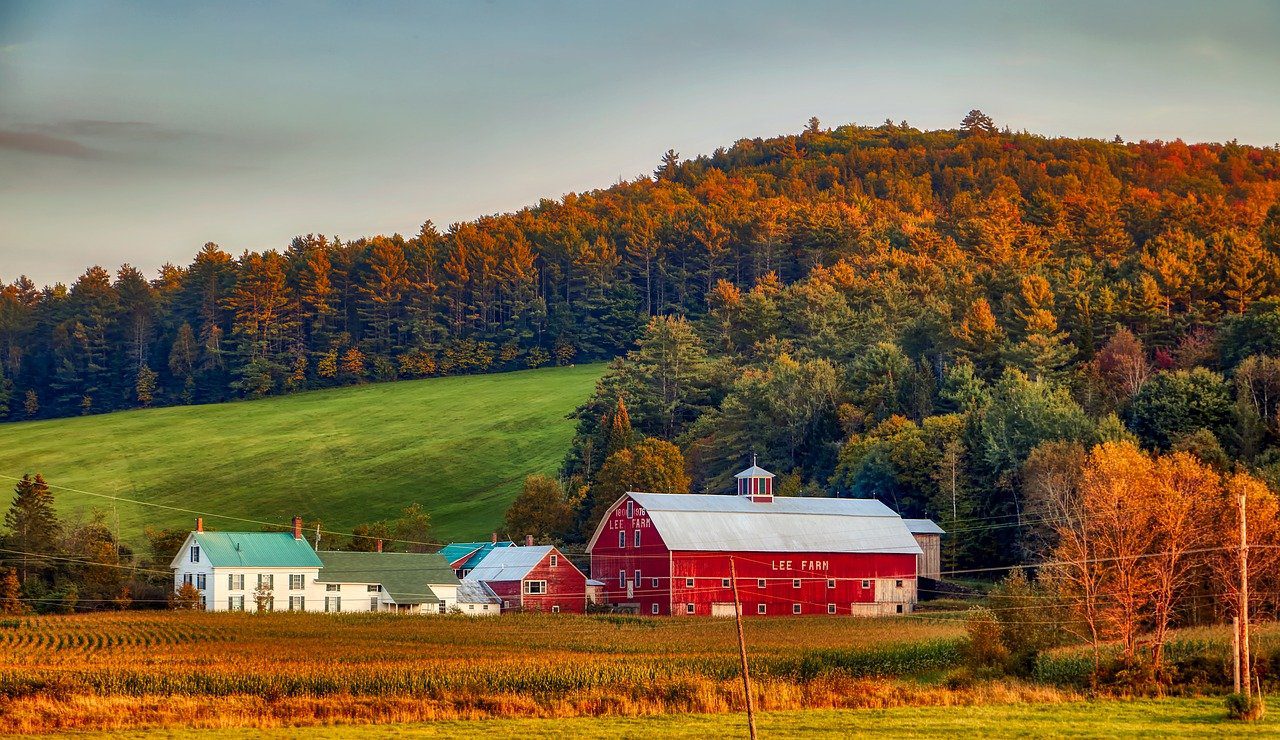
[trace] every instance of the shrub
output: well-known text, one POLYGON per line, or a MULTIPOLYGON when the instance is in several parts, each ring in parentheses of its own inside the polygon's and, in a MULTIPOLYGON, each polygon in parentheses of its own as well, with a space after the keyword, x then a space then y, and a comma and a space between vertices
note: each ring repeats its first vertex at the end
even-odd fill
POLYGON ((1230 718, 1243 721, 1254 721, 1259 719, 1264 715, 1265 707, 1262 698, 1258 696, 1249 696, 1239 693, 1232 693, 1227 696, 1225 702, 1230 718))
POLYGON ((991 610, 984 608, 970 609, 966 621, 966 629, 968 636, 968 643, 965 650, 965 654, 968 665, 973 668, 1004 667, 1009 659, 1009 651, 1001 641, 1002 627, 991 610))

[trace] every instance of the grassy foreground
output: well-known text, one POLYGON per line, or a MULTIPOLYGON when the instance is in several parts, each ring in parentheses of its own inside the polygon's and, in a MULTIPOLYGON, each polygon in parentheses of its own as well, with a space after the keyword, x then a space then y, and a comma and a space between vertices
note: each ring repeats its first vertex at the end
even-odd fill
MULTIPOLYGON (((1226 720, 1221 698, 1201 698, 1125 701, 1076 701, 1063 703, 933 707, 902 707, 883 709, 764 712, 757 716, 757 728, 763 738, 806 737, 878 737, 961 738, 1022 737, 1138 738, 1273 737, 1280 733, 1280 723, 1273 716, 1248 725, 1226 720)), ((746 737, 746 716, 740 713, 703 715, 512 720, 474 720, 378 726, 379 737, 410 738, 460 737, 583 738, 671 738, 746 737)), ((219 737, 245 737, 252 736, 327 738, 350 737, 359 730, 348 726, 286 730, 243 732, 216 731, 219 737)), ((213 731, 188 731, 178 736, 211 737, 213 731)), ((125 733, 116 737, 154 737, 157 733, 125 733)))
MULTIPOLYGON (((409 503, 419 502, 431 513, 441 539, 483 536, 496 526, 527 473, 555 471, 573 433, 573 423, 565 416, 587 397, 604 368, 601 364, 506 373, 407 381, 312 392, 255 401, 122 412, 95 416, 0 425, 0 474, 12 476, 41 471, 51 484, 222 515, 286 524, 294 513, 323 521, 326 527, 347 532, 355 524, 392 516, 409 503)), ((61 512, 98 508, 118 514, 122 539, 138 542, 144 525, 186 526, 192 514, 57 490, 56 495, 61 512)), ((207 524, 219 528, 258 528, 208 515, 207 524)), ((0 478, 0 490, 11 489, 12 481, 0 478)))

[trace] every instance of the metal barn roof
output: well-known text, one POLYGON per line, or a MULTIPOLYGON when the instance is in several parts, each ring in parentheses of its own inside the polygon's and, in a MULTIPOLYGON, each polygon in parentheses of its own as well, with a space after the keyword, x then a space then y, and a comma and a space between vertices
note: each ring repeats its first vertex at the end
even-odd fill
POLYGON ((342 552, 329 551, 317 553, 324 566, 318 577, 318 582, 379 584, 398 605, 440 603, 430 585, 457 585, 459 582, 448 562, 438 554, 430 553, 342 552))
POLYGON ((669 549, 692 551, 821 552, 921 554, 921 549, 901 517, 879 501, 868 499, 802 498, 775 498, 769 503, 755 503, 749 497, 716 495, 628 493, 643 508, 669 549))
POLYGON ((449 563, 462 570, 473 568, 493 549, 498 548, 512 547, 516 544, 511 541, 503 541, 495 543, 491 541, 471 542, 451 543, 442 548, 439 552, 449 563))
POLYGON ((468 576, 471 579, 483 581, 515 581, 522 580, 545 557, 555 548, 549 546, 518 546, 493 549, 473 568, 468 576))
POLYGON ((492 604, 501 603, 501 599, 484 583, 467 577, 461 581, 457 591, 456 601, 463 604, 469 603, 474 604, 492 604))
POLYGON ((734 475, 737 479, 757 477, 764 477, 771 478, 776 477, 774 474, 754 464, 751 467, 734 475))
MULTIPOLYGON (((203 558, 215 567, 285 567, 314 568, 321 567, 322 563, 309 543, 305 540, 295 539, 291 532, 193 532, 190 536, 200 546, 203 558)), ((185 553, 180 552, 178 558, 184 557, 185 553)), ((173 567, 178 563, 176 558, 173 567)))
POLYGON ((913 534, 945 534, 945 531, 937 524, 931 520, 927 519, 905 519, 904 521, 909 530, 913 534))

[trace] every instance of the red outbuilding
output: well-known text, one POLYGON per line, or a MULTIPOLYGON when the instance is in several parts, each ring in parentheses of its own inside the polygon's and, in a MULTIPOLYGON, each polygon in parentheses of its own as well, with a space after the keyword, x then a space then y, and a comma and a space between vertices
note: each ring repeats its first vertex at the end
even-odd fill
POLYGON ((502 611, 517 610, 551 612, 585 613, 587 600, 587 577, 554 546, 520 546, 493 549, 468 574, 467 580, 482 582, 502 600, 502 611))
POLYGON ((773 474, 754 465, 738 475, 738 495, 695 495, 628 492, 604 515, 589 544, 592 577, 605 583, 605 602, 621 610, 656 615, 734 615, 731 573, 736 568, 738 593, 743 614, 775 616, 824 614, 870 616, 909 613, 916 601, 917 558, 922 551, 903 519, 881 502, 865 499, 773 497, 773 474))

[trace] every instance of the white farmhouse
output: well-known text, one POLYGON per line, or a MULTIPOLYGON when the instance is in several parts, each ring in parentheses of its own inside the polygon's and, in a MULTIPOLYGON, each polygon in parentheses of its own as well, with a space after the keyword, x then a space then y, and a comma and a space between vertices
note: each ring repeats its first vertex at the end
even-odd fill
POLYGON ((204 609, 212 611, 257 611, 259 595, 265 609, 321 609, 323 589, 316 581, 323 563, 301 534, 301 519, 295 516, 293 532, 204 532, 200 518, 172 561, 175 590, 189 583, 202 593, 204 609))
POLYGON ((301 518, 295 516, 292 533, 254 532, 204 532, 200 518, 172 562, 175 590, 188 583, 200 591, 204 609, 211 611, 257 611, 260 602, 264 610, 335 612, 357 612, 380 611, 413 614, 443 614, 457 609, 459 581, 448 560, 436 553, 382 553, 380 540, 377 552, 316 552, 302 536, 301 518))

